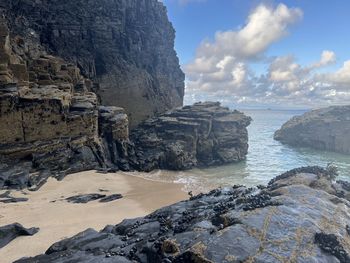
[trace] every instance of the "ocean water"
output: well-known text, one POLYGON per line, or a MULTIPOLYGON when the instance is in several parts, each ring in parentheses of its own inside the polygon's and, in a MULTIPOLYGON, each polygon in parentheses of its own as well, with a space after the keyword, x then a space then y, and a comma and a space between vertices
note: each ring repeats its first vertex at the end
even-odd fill
POLYGON ((350 156, 305 148, 297 148, 281 144, 273 139, 274 132, 282 126, 282 124, 294 116, 303 114, 305 111, 259 110, 241 110, 254 119, 248 128, 249 132, 249 150, 246 161, 235 164, 228 165, 203 169, 195 169, 188 171, 179 172, 163 171, 155 171, 141 176, 150 179, 171 182, 183 183, 186 191, 203 192, 218 187, 237 184, 251 186, 268 183, 271 179, 280 174, 291 169, 303 166, 314 165, 326 166, 329 162, 335 165, 339 168, 339 179, 350 180, 350 156))

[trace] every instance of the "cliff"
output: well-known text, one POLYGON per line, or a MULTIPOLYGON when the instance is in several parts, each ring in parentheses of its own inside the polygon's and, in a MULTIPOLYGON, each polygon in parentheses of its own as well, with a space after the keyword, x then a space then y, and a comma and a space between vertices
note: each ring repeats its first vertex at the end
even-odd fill
POLYGON ((59 179, 68 174, 83 170, 100 169, 104 171, 129 170, 149 171, 157 168, 178 170, 240 161, 244 159, 248 148, 247 128, 251 119, 238 112, 221 107, 219 103, 202 103, 170 111, 165 110, 182 104, 183 90, 183 78, 173 46, 174 32, 166 16, 166 10, 162 4, 155 0, 113 1, 60 1, 0 0, 0 123, 0 188, 12 189, 39 188, 51 175, 59 179), (158 115, 146 121, 141 120, 156 114, 158 115), (130 130, 136 123, 140 123, 139 127, 130 130))
POLYGON ((282 126, 280 130, 276 131, 274 138, 277 140, 290 145, 296 146, 309 147, 317 149, 337 152, 345 154, 350 154, 350 106, 335 106, 333 107, 310 111, 301 116, 294 117, 282 126))
POLYGON ((50 54, 61 57, 68 62, 78 66, 83 76, 92 80, 96 84, 92 89, 97 93, 102 105, 124 107, 128 115, 131 127, 148 118, 165 111, 182 105, 184 92, 184 75, 179 66, 179 62, 174 49, 175 32, 167 17, 166 8, 157 0, 111 0, 91 1, 75 0, 71 1, 47 0, 34 1, 30 0, 0 0, 0 6, 4 11, 9 21, 11 32, 15 35, 32 35, 37 38, 44 49, 50 54))
POLYGON ((333 182, 335 174, 331 170, 317 167, 306 167, 293 170, 279 176, 270 182, 267 187, 251 188, 236 186, 214 190, 207 194, 201 194, 190 199, 159 210, 143 218, 126 220, 115 226, 107 226, 100 232, 89 229, 71 238, 59 242, 51 246, 44 255, 17 261, 22 263, 59 262, 172 262, 176 263, 247 262, 335 262, 346 263, 350 261, 350 216, 350 192, 349 183, 340 181, 333 182))

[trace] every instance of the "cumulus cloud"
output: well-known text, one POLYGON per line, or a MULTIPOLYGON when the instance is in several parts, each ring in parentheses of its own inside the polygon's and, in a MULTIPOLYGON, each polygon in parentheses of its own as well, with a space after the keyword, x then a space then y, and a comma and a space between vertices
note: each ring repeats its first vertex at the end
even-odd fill
POLYGON ((345 85, 350 88, 350 60, 344 62, 343 67, 334 73, 332 73, 324 75, 326 81, 336 84, 341 85, 345 85))
POLYGON ((188 82, 187 89, 189 92, 199 90, 203 90, 208 92, 211 90, 217 90, 218 86, 222 90, 229 90, 233 91, 241 90, 243 93, 250 81, 251 73, 247 66, 247 62, 257 60, 266 50, 269 46, 283 37, 288 34, 288 26, 299 20, 302 16, 302 10, 295 8, 289 8, 285 5, 281 4, 275 8, 264 5, 260 5, 250 14, 244 27, 237 31, 234 30, 216 33, 214 41, 207 40, 202 42, 197 51, 195 59, 190 63, 184 66, 184 69, 187 74, 188 82))
POLYGON ((316 72, 320 69, 336 62, 336 56, 333 51, 325 50, 321 53, 318 61, 305 66, 300 65, 293 56, 289 55, 272 58, 266 58, 265 52, 271 45, 287 35, 290 27, 301 19, 303 15, 302 10, 295 8, 290 8, 283 4, 279 4, 275 7, 261 4, 252 11, 248 17, 246 23, 241 29, 222 32, 217 32, 213 41, 206 40, 201 43, 197 50, 194 60, 183 67, 187 76, 186 85, 186 102, 190 103, 194 101, 207 99, 220 100, 227 103, 296 105, 295 104, 317 106, 324 104, 340 103, 350 96, 349 86, 350 82, 350 61, 345 62, 342 68, 331 74, 320 74, 316 72), (252 70, 251 63, 266 63, 270 61, 266 73, 258 75, 252 70))

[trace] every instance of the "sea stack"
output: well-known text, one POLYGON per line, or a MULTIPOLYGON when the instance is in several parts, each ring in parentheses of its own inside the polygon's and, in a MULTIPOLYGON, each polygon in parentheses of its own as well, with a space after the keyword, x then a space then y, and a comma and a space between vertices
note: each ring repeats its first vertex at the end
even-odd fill
POLYGON ((191 106, 187 106, 170 111, 160 116, 147 120, 131 133, 131 139, 135 145, 134 149, 136 158, 132 164, 136 169, 144 171, 150 171, 156 169, 182 170, 197 167, 205 167, 237 162, 245 160, 248 150, 248 135, 247 126, 251 123, 251 118, 236 110, 233 111, 226 107, 221 106, 219 102, 200 102, 191 106))
POLYGON ((282 128, 275 133, 274 138, 279 141, 294 146, 310 147, 315 149, 331 151, 346 154, 350 154, 350 106, 334 106, 332 107, 315 110, 308 112, 301 116, 294 117, 282 126, 282 128))

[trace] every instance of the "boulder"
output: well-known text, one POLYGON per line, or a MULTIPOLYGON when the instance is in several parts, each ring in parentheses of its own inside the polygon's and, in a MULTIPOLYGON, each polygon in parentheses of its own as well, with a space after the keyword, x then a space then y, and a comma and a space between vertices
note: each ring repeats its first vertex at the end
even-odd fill
POLYGON ((293 146, 310 147, 316 149, 336 152, 346 154, 350 154, 350 106, 335 106, 332 107, 315 110, 308 112, 301 116, 294 117, 282 126, 280 130, 276 131, 274 138, 279 141, 293 146))
POLYGON ((173 262, 181 263, 210 262, 309 262, 350 262, 350 188, 349 183, 340 181, 334 182, 334 169, 316 167, 304 167, 287 172, 274 179, 268 185, 255 188, 248 188, 241 186, 228 187, 214 190, 206 194, 201 194, 190 199, 159 210, 143 218, 126 220, 115 226, 107 226, 100 232, 90 229, 53 245, 42 255, 17 261, 22 263, 59 262, 173 262))

